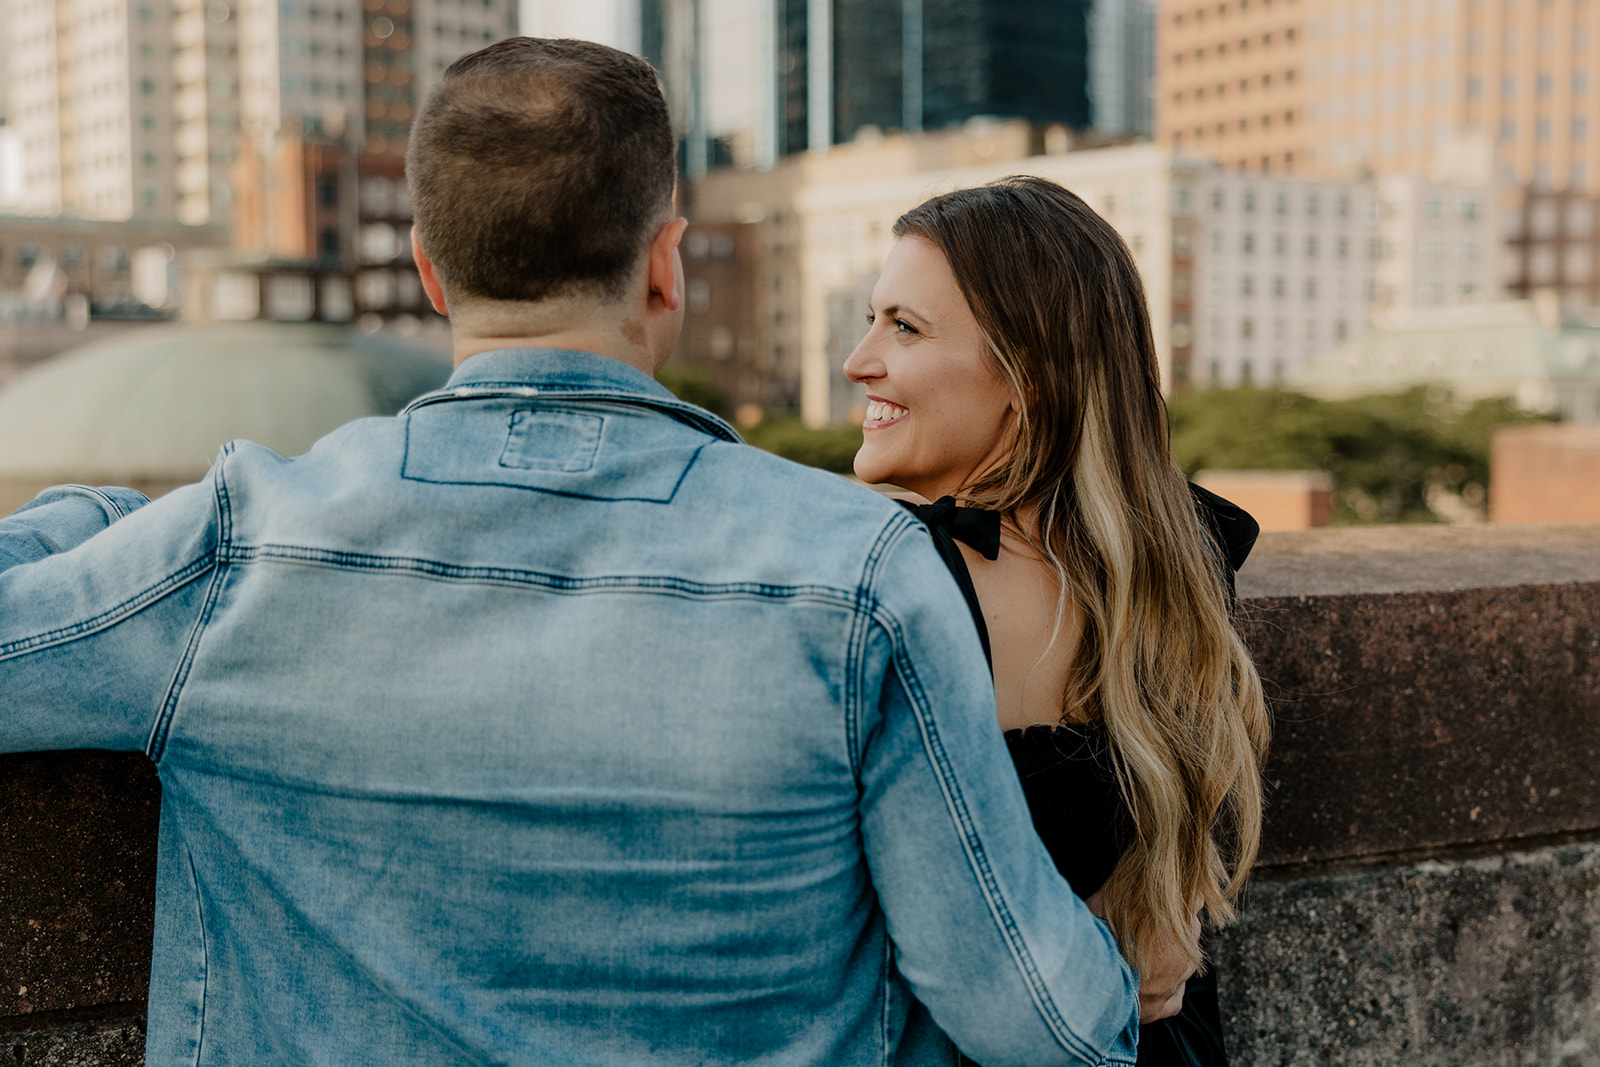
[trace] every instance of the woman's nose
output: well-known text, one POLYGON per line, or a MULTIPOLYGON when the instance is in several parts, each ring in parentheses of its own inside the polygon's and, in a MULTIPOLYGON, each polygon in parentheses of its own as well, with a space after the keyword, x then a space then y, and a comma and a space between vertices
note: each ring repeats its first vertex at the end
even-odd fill
POLYGON ((871 337, 870 333, 863 338, 843 363, 843 372, 849 381, 859 383, 881 376, 882 370, 880 361, 872 354, 871 337))

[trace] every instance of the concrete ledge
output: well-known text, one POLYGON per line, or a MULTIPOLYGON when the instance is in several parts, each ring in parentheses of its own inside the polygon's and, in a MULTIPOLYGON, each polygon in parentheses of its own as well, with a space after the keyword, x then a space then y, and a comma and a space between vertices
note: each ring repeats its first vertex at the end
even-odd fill
POLYGON ((0 1026, 0 1062, 25 1067, 140 1067, 144 1061, 144 1004, 122 1005, 115 1010, 93 1013, 81 1018, 74 1013, 48 1013, 26 1019, 34 1026, 30 1029, 10 1029, 0 1026))
POLYGON ((1600 1063, 1600 846, 1589 840, 1457 858, 1410 857, 1396 863, 1257 879, 1239 923, 1214 941, 1225 1030, 1235 1066, 1404 1064, 1410 1067, 1535 1064, 1571 1067, 1600 1063))
MULTIPOLYGON (((1600 1067, 1600 650, 1600 526, 1534 527, 1338 529, 1264 535, 1240 578, 1243 627, 1273 700, 1277 731, 1266 774, 1271 787, 1262 863, 1238 925, 1220 934, 1214 947, 1235 1067, 1275 1064, 1543 1064, 1600 1067)), ((159 786, 144 757, 79 752, 0 757, 0 1059, 21 1048, 24 1063, 130 1064, 148 971, 159 786)))
POLYGON ((120 1003, 144 1003, 146 996, 152 931, 159 787, 153 767, 143 755, 84 751, 0 756, 0 1031, 26 1017, 120 1003))

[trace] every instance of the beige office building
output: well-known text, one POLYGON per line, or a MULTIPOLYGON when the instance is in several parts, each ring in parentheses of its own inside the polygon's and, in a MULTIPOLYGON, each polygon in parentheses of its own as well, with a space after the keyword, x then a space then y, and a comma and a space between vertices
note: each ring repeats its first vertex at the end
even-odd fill
POLYGON ((1483 137, 1493 143, 1496 182, 1537 188, 1595 190, 1600 179, 1600 142, 1589 127, 1600 112, 1600 10, 1582 0, 1165 0, 1158 21, 1157 132, 1177 147, 1206 153, 1231 166, 1322 175, 1416 172, 1452 164, 1461 142, 1483 137))

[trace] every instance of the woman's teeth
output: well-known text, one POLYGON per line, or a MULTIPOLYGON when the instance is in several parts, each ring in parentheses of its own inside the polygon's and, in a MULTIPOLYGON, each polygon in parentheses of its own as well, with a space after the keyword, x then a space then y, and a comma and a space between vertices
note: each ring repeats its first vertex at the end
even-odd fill
POLYGON ((866 419, 870 422, 883 422, 892 421, 908 414, 908 410, 904 408, 886 401, 873 400, 868 402, 866 419))

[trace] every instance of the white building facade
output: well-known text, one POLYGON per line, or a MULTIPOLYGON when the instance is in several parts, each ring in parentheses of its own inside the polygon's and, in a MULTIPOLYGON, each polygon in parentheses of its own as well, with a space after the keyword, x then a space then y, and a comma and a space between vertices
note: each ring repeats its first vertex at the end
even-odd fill
POLYGON ((172 14, 169 5, 151 0, 12 0, 6 11, 4 69, 8 83, 9 123, 17 130, 21 177, 15 209, 34 214, 75 213, 87 218, 170 217, 173 209, 172 14))
POLYGON ((509 0, 6 0, 3 69, 21 172, 15 210, 103 219, 172 218, 188 223, 226 221, 241 137, 254 137, 264 156, 284 129, 331 137, 356 150, 379 150, 398 157, 417 106, 450 61, 515 32, 518 10, 509 0))
POLYGON ((1192 172, 1190 210, 1195 221, 1193 384, 1206 386, 1273 385, 1285 382, 1316 356, 1365 334, 1368 328, 1375 231, 1372 186, 1366 182, 1317 182, 1209 168, 1192 172))

